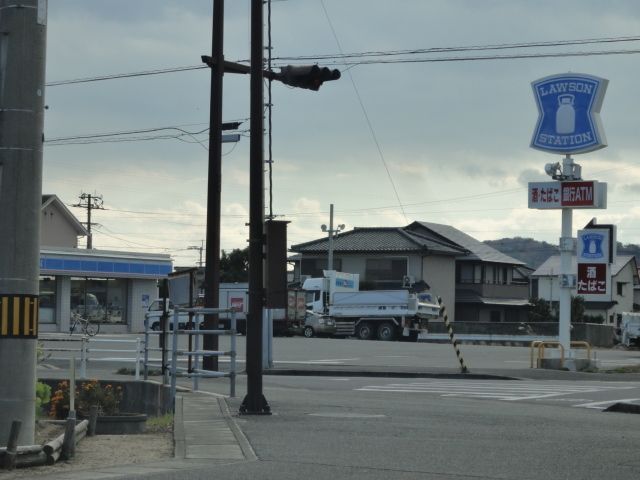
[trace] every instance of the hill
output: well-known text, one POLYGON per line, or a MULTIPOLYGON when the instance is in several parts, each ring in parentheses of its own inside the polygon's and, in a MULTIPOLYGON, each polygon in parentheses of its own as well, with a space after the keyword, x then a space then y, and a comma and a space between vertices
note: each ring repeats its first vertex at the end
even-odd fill
MULTIPOLYGON (((504 238, 496 240, 488 240, 483 243, 485 243, 501 252, 524 262, 530 267, 536 269, 551 256, 559 254, 558 246, 542 241, 538 241, 531 238, 513 237, 515 238, 504 238)), ((633 255, 640 259, 640 245, 632 244, 624 245, 618 241, 617 251, 619 255, 633 255)))

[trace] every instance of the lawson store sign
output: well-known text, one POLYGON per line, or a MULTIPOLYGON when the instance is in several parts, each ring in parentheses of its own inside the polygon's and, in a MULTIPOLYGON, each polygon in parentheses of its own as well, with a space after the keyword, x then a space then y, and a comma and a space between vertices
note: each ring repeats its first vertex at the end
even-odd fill
POLYGON ((531 83, 538 109, 539 115, 530 146, 536 149, 552 153, 573 154, 590 152, 606 146, 606 140, 599 114, 609 80, 585 74, 561 74, 545 77, 531 83))

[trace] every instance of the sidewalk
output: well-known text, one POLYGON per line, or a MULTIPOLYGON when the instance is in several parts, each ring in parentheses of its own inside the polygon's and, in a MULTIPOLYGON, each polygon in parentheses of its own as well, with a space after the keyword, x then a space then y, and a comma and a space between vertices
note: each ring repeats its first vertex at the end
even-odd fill
POLYGON ((232 418, 225 400, 222 396, 200 392, 189 392, 177 395, 175 401, 174 431, 175 457, 179 459, 247 460, 252 462, 256 457, 249 443, 232 418))

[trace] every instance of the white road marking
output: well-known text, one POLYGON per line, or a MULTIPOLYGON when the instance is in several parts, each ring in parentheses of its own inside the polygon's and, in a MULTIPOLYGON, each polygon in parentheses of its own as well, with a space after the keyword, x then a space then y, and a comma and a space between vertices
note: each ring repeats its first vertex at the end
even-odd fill
POLYGON ((365 386, 354 390, 360 391, 404 393, 425 393, 438 394, 444 397, 460 397, 494 399, 506 401, 514 401, 546 399, 579 393, 589 393, 632 389, 636 387, 627 385, 576 385, 572 383, 552 383, 500 381, 471 381, 467 380, 455 381, 443 381, 436 380, 400 384, 396 383, 384 385, 365 386))
POLYGON ((603 410, 612 405, 616 403, 624 402, 625 403, 631 403, 640 401, 638 397, 633 399, 620 399, 603 401, 597 402, 593 402, 575 405, 572 406, 576 407, 603 410))

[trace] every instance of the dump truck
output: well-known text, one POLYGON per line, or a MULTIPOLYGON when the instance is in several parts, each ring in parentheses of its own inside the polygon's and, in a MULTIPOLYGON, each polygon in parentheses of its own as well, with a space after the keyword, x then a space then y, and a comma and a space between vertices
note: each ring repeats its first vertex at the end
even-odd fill
POLYGON ((375 339, 388 341, 400 338, 417 339, 419 333, 426 332, 429 319, 439 318, 440 308, 429 291, 411 292, 407 289, 393 290, 359 290, 359 275, 331 270, 325 270, 322 277, 305 279, 302 288, 307 294, 307 309, 315 314, 323 315, 334 320, 336 327, 336 336, 354 336, 364 340, 375 339))

